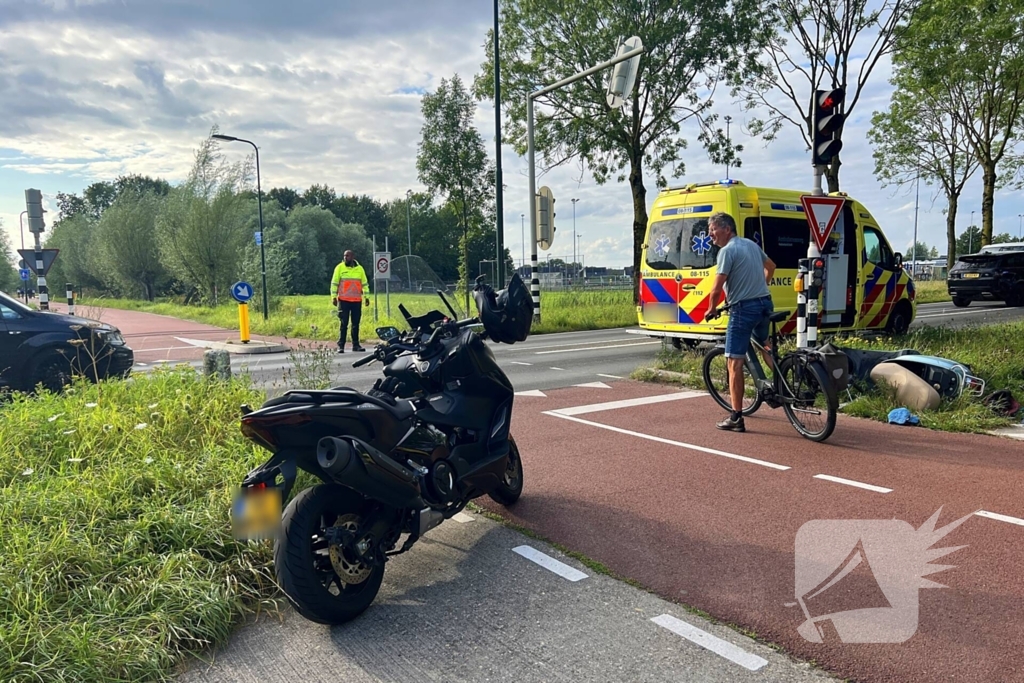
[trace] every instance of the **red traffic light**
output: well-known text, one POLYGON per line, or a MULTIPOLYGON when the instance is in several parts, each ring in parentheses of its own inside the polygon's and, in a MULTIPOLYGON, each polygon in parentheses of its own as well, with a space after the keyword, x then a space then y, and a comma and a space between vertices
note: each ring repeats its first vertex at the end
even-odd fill
POLYGON ((845 97, 845 88, 835 88, 835 89, 823 91, 817 91, 817 103, 820 108, 827 110, 833 109, 844 101, 845 97))
POLYGON ((821 268, 824 266, 824 262, 819 259, 814 262, 814 267, 817 268, 821 268))

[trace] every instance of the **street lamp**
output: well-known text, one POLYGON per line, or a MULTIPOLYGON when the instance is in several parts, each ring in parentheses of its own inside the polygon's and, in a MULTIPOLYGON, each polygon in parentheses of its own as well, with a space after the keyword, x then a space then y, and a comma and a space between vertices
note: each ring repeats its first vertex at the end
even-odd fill
POLYGON ((412 291, 411 265, 410 263, 412 254, 411 235, 411 200, 412 190, 408 189, 406 194, 407 200, 407 223, 408 245, 407 270, 409 281, 409 291, 412 291))
POLYGON ((21 247, 23 251, 25 249, 24 238, 24 232, 23 217, 27 214, 27 210, 20 213, 19 218, 19 222, 21 230, 21 247))
POLYGON ((1024 237, 1024 214, 1018 214, 1019 222, 1019 238, 1024 237))
POLYGON ((263 316, 266 321, 268 318, 268 301, 264 245, 265 241, 264 227, 262 211, 262 199, 260 175, 258 147, 251 141, 231 136, 216 134, 211 137, 218 140, 231 142, 236 141, 247 143, 254 147, 256 158, 257 181, 258 187, 258 209, 259 215, 260 237, 261 266, 262 282, 263 316))
MULTIPOLYGON (((727 124, 727 142, 731 149, 731 138, 730 127, 732 118, 729 114, 723 117, 727 124)), ((730 160, 727 155, 726 162, 726 179, 729 179, 730 160)))
POLYGON ((976 212, 972 210, 971 215, 971 224, 968 229, 969 239, 969 248, 968 252, 969 254, 973 253, 973 232, 974 224, 973 217, 976 212))
POLYGON ((521 267, 525 268, 525 213, 521 213, 521 230, 522 252, 522 256, 521 267))
POLYGON ((576 270, 577 263, 576 250, 576 230, 575 209, 576 203, 580 200, 577 198, 572 198, 571 200, 573 207, 573 259, 574 273, 576 270))

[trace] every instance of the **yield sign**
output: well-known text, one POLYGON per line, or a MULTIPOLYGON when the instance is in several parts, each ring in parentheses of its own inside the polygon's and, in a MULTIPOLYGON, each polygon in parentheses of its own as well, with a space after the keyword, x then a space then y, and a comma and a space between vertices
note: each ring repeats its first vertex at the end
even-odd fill
POLYGON ((24 260, 26 266, 37 275, 45 276, 50 269, 59 251, 58 249, 40 249, 40 253, 43 267, 41 273, 37 268, 36 258, 34 249, 19 249, 18 252, 24 260))
POLYGON ((812 237, 820 253, 823 249, 836 223, 845 202, 845 198, 824 196, 802 195, 801 199, 812 237))

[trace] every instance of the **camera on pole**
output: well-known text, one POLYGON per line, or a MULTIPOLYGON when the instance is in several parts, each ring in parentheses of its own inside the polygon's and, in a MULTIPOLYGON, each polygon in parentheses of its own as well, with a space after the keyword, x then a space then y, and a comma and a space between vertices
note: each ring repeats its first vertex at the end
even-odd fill
POLYGON ((545 186, 540 189, 536 202, 537 219, 538 233, 536 237, 541 249, 547 250, 552 246, 555 230, 554 221, 555 215, 554 208, 555 200, 549 188, 545 186))
POLYGON ((835 88, 830 90, 815 90, 814 99, 813 124, 812 166, 823 166, 829 164, 842 148, 842 141, 835 138, 835 133, 842 125, 846 116, 838 111, 845 98, 845 88, 835 88))

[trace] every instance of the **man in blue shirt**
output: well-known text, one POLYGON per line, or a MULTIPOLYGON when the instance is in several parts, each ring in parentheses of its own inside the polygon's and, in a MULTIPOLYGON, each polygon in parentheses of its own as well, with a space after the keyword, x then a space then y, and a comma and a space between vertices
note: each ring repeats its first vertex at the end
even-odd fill
MULTIPOLYGON (((768 284, 776 268, 775 264, 756 243, 751 240, 738 236, 735 220, 728 213, 720 212, 709 217, 709 231, 714 244, 720 248, 717 258, 717 276, 710 296, 711 312, 715 311, 723 289, 730 305, 725 348, 729 374, 730 397, 733 410, 729 417, 716 425, 719 429, 744 432, 745 428, 742 412, 744 393, 744 362, 752 336, 763 346, 766 342, 769 330, 769 317, 774 309, 768 284)), ((765 355, 766 361, 770 363, 769 356, 765 355)))

